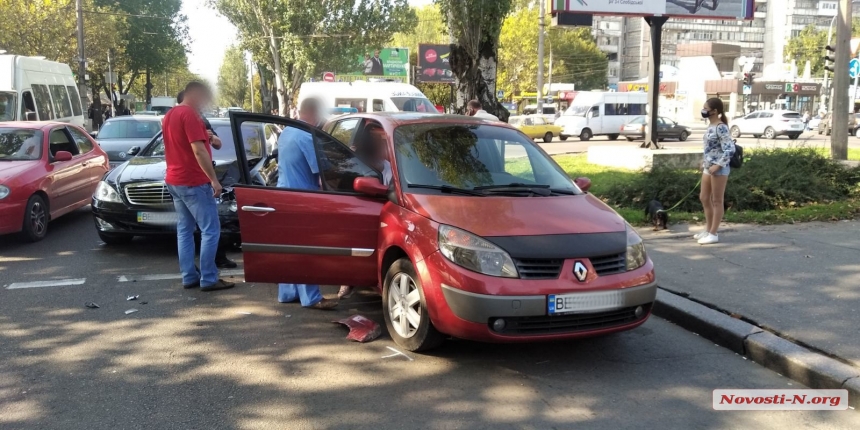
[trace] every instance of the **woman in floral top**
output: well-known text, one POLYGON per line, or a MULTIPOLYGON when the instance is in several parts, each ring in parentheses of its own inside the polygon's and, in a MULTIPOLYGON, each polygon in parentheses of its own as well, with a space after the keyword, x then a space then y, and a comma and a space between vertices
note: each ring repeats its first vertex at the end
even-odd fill
POLYGON ((712 98, 706 101, 701 112, 702 117, 709 121, 708 127, 704 135, 704 155, 700 197, 702 202, 706 221, 706 230, 694 236, 700 244, 713 244, 719 242, 718 229, 724 214, 724 195, 730 170, 729 162, 735 151, 734 142, 730 135, 728 124, 724 109, 723 102, 718 98, 712 98))

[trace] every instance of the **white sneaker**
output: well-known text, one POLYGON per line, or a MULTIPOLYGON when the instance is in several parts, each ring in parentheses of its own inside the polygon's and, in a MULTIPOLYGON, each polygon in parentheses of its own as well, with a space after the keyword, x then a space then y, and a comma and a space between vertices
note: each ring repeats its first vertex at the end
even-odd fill
POLYGON ((707 236, 710 233, 707 231, 703 231, 693 236, 693 239, 698 240, 703 238, 707 236))
POLYGON ((715 244, 719 242, 719 238, 718 235, 707 233, 708 234, 704 237, 700 238, 697 242, 702 245, 709 244, 715 244))

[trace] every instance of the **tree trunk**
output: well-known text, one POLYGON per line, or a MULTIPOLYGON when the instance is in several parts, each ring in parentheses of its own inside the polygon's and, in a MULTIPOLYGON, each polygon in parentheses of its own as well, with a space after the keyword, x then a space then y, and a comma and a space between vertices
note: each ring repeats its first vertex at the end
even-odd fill
POLYGON ((474 58, 463 45, 451 44, 450 66, 455 78, 455 84, 458 90, 456 95, 455 106, 457 113, 463 114, 468 102, 473 99, 480 101, 484 110, 496 116, 502 121, 506 122, 511 114, 501 105, 496 96, 497 54, 497 44, 486 40, 480 43, 478 58, 474 58))

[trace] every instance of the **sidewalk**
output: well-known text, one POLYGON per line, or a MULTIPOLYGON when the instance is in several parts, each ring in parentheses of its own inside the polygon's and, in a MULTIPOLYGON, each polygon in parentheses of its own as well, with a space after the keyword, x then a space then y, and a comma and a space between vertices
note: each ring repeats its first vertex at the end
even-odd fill
POLYGON ((770 226, 728 225, 720 236, 721 244, 700 247, 690 236, 701 230, 700 226, 674 225, 670 231, 654 232, 646 228, 641 229, 650 256, 655 264, 661 287, 735 314, 781 336, 812 347, 860 367, 860 235, 860 221, 843 221, 839 222, 770 226))

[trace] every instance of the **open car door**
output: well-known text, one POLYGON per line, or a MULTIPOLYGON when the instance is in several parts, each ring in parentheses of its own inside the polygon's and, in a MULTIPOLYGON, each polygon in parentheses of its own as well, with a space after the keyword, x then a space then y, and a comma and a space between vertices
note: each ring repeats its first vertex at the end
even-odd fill
POLYGON ((259 282, 367 286, 376 286, 378 280, 377 251, 380 214, 386 199, 357 193, 352 186, 356 177, 375 177, 381 179, 381 174, 365 164, 346 146, 329 135, 307 123, 275 116, 240 112, 230 112, 231 125, 243 178, 234 188, 240 225, 246 281, 259 282), (244 160, 247 127, 241 127, 244 122, 272 124, 282 128, 277 151, 279 181, 268 186, 252 185, 247 160, 244 160), (315 169, 320 179, 312 181, 315 189, 286 189, 285 184, 292 185, 283 175, 300 178, 315 169))

